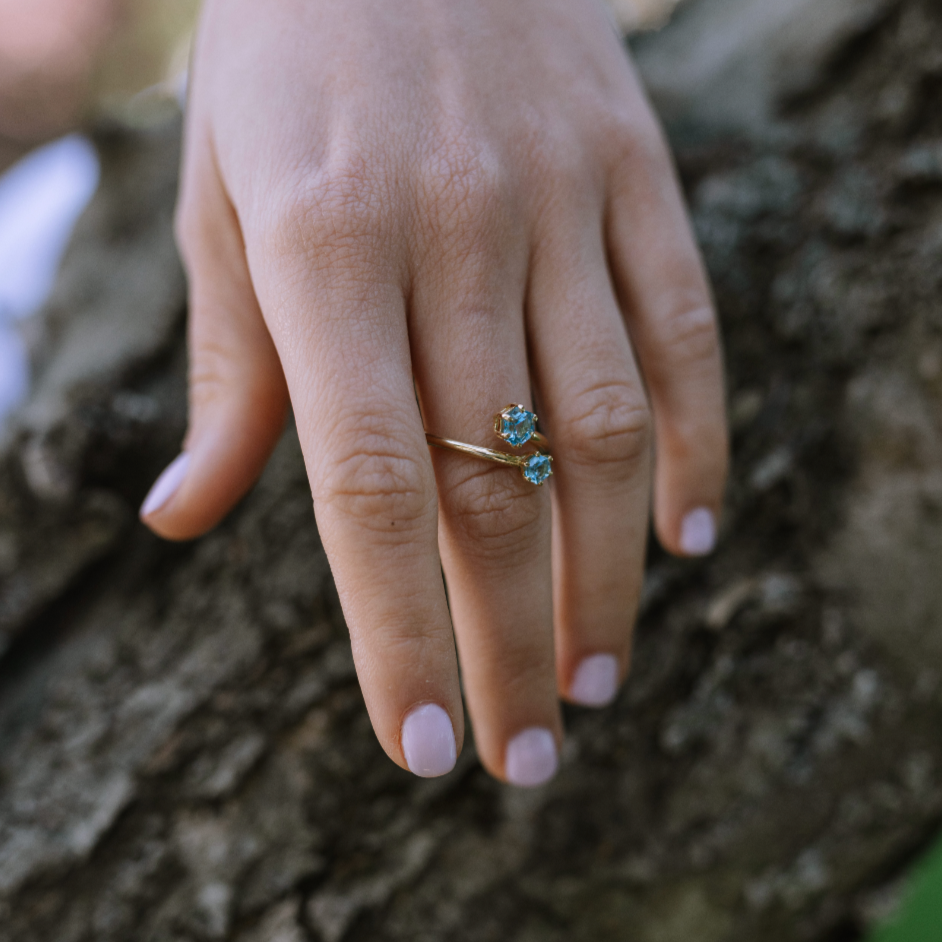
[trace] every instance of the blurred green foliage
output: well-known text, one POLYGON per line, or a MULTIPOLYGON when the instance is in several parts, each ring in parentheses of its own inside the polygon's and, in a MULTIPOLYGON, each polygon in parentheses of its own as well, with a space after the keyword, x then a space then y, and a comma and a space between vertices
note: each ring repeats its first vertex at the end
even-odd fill
POLYGON ((942 942, 942 841, 939 841, 929 853, 915 868, 899 909, 893 917, 870 934, 867 942, 942 942))

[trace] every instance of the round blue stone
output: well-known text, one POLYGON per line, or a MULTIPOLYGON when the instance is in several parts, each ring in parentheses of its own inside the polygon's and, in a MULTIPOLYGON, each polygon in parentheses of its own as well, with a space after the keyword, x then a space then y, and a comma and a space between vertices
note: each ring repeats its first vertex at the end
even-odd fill
POLYGON ((523 475, 531 484, 540 485, 544 483, 552 473, 552 469, 551 465, 552 459, 550 456, 538 453, 529 457, 526 465, 523 469, 523 475))
POLYGON ((513 406, 500 414, 500 437, 516 448, 523 445, 531 439, 535 431, 535 424, 536 418, 535 414, 517 406, 513 406))

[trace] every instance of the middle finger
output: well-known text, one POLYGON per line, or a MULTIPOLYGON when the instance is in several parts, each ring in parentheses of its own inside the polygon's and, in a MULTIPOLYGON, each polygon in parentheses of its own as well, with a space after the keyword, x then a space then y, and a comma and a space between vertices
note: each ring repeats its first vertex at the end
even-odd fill
POLYGON ((599 225, 580 224, 578 207, 573 206, 569 219, 556 220, 534 254, 530 303, 530 324, 535 378, 555 454, 554 559, 556 607, 557 666, 560 691, 572 702, 599 707, 613 699, 629 661, 632 624, 639 599, 648 526, 651 466, 650 421, 646 397, 611 285, 599 225))

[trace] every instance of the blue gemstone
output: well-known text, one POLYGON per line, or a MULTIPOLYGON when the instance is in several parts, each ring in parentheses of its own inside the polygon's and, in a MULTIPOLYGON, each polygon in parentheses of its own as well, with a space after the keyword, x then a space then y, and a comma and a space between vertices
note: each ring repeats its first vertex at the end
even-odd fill
POLYGON ((499 433, 501 438, 508 442, 512 447, 518 447, 527 443, 532 437, 535 431, 535 424, 536 418, 535 414, 517 406, 513 406, 501 413, 499 433))
POLYGON ((523 475, 531 484, 540 485, 544 483, 552 473, 552 466, 551 468, 552 457, 538 453, 529 457, 526 465, 523 469, 523 475))

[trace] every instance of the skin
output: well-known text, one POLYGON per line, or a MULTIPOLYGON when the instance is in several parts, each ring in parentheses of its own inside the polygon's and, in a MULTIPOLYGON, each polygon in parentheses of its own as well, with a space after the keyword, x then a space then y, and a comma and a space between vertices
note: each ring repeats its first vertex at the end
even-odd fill
POLYGON ((665 143, 605 9, 594 0, 207 0, 194 56, 177 233, 190 280, 191 424, 184 447, 191 461, 180 488, 145 522, 165 538, 189 539, 213 527, 257 479, 293 406, 320 530, 351 634, 357 671, 376 734, 391 759, 406 768, 401 742, 402 719, 419 703, 439 703, 451 717, 460 749, 463 718, 458 666, 481 760, 493 775, 504 778, 506 743, 523 728, 546 727, 561 742, 560 696, 566 697, 581 658, 607 652, 627 671, 652 499, 656 532, 667 550, 679 552, 682 519, 697 507, 719 514, 727 461, 721 361, 712 304, 665 143), (555 458, 552 485, 536 489, 512 469, 426 446, 424 431, 492 447, 491 417, 507 403, 534 403, 555 458))

